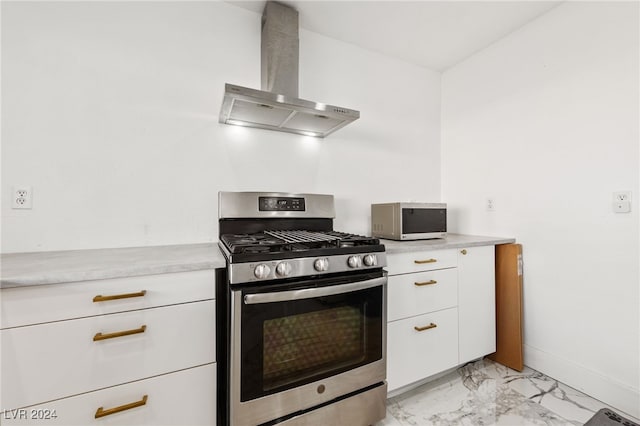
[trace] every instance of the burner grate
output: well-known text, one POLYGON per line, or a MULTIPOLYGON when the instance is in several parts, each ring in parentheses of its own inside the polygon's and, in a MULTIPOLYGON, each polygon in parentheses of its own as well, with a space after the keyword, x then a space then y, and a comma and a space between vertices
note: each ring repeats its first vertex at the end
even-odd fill
POLYGON ((290 258, 297 256, 303 256, 305 251, 316 250, 322 250, 324 255, 336 253, 336 250, 347 249, 355 250, 357 247, 379 245, 379 239, 334 231, 289 230, 267 230, 252 234, 224 234, 219 237, 221 241, 231 254, 254 255, 264 254, 272 257, 283 256, 290 258))
POLYGON ((281 239, 287 243, 300 243, 323 242, 339 241, 341 238, 337 236, 319 232, 315 232, 300 230, 295 230, 293 231, 264 231, 264 233, 270 236, 281 239))

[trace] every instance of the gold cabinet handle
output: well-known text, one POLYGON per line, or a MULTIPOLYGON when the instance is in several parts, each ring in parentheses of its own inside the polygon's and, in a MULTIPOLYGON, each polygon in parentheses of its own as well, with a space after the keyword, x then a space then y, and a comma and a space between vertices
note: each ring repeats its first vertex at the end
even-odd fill
POLYGON ((421 327, 417 326, 413 326, 415 330, 420 332, 423 331, 430 329, 436 328, 438 326, 434 323, 430 323, 429 325, 421 327))
POLYGON ((146 295, 146 290, 141 290, 143 291, 132 293, 122 294, 106 296, 98 295, 93 298, 93 303, 121 299, 138 297, 142 297, 146 295))
POLYGON ((430 258, 432 259, 420 260, 414 260, 414 263, 417 264, 424 264, 433 263, 437 262, 437 259, 436 259, 430 258))
POLYGON ((464 255, 468 254, 467 253, 467 251, 468 250, 465 249, 461 250, 461 254, 464 255))
POLYGON ((97 341, 114 338, 135 334, 144 333, 146 329, 146 325, 142 325, 140 328, 136 329, 128 330, 106 334, 98 333, 93 337, 93 341, 97 341))
POLYGON ((414 282, 414 285, 417 286, 423 286, 436 284, 438 282, 435 280, 428 280, 430 281, 422 282, 414 282))
POLYGON ((106 410, 102 407, 98 408, 95 414, 95 418, 99 418, 120 412, 134 408, 146 405, 148 397, 147 395, 144 395, 140 401, 138 401, 120 406, 112 408, 106 410))

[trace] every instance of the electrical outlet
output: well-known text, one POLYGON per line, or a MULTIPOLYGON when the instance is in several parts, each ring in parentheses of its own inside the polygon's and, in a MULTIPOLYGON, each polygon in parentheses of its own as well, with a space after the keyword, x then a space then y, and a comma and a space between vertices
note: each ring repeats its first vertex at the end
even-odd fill
POLYGON ((12 188, 12 209, 32 209, 32 197, 33 199, 32 188, 29 186, 16 186, 12 188))
POLYGON ((629 213, 630 211, 630 202, 628 201, 616 201, 612 203, 612 209, 614 213, 629 213))
POLYGON ((613 199, 612 208, 613 212, 618 213, 629 213, 631 209, 631 191, 614 191, 613 194, 613 199))
POLYGON ((613 201, 616 202, 630 202, 631 200, 631 191, 615 191, 617 192, 613 192, 613 201))
POLYGON ((492 198, 487 198, 486 203, 486 211, 492 212, 495 211, 495 200, 492 198))

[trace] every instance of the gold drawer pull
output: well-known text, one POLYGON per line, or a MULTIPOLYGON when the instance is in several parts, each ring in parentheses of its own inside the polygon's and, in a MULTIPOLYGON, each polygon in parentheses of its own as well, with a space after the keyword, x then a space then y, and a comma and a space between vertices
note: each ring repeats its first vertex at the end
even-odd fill
POLYGON ((93 341, 97 341, 102 340, 114 338, 135 334, 144 333, 146 329, 146 325, 142 325, 140 328, 106 334, 98 333, 93 337, 93 341))
POLYGON ((428 280, 430 281, 422 282, 414 282, 415 286, 423 286, 436 284, 438 282, 435 280, 428 280))
POLYGON ((141 297, 145 296, 146 292, 146 290, 142 290, 142 291, 134 293, 120 294, 116 295, 106 296, 98 295, 93 298, 93 302, 101 302, 120 299, 139 297, 141 297))
POLYGON ((436 259, 430 258, 432 259, 420 260, 414 260, 414 263, 417 264, 424 264, 433 263, 437 262, 437 259, 436 259))
POLYGON ((468 250, 465 249, 461 250, 461 254, 464 255, 468 254, 467 253, 467 251, 468 250))
POLYGON ((146 405, 148 397, 147 395, 144 395, 140 401, 138 401, 120 406, 104 410, 102 406, 98 408, 95 414, 95 418, 99 418, 120 412, 134 408, 146 405))
POLYGON ((415 326, 414 327, 415 330, 420 332, 423 331, 430 329, 436 328, 438 326, 434 323, 430 323, 429 325, 421 327, 415 326))

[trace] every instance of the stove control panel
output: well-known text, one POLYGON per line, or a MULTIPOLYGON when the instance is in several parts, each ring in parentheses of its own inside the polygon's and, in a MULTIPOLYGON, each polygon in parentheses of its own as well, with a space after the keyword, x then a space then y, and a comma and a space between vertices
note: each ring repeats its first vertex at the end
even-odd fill
POLYGON ((327 274, 351 271, 355 269, 362 270, 386 267, 386 252, 371 253, 335 255, 324 257, 313 257, 285 259, 268 261, 229 263, 229 279, 231 284, 239 284, 261 281, 279 280, 287 278, 301 278, 327 274))
POLYGON ((259 197, 259 211, 305 211, 305 199, 302 197, 259 197))

